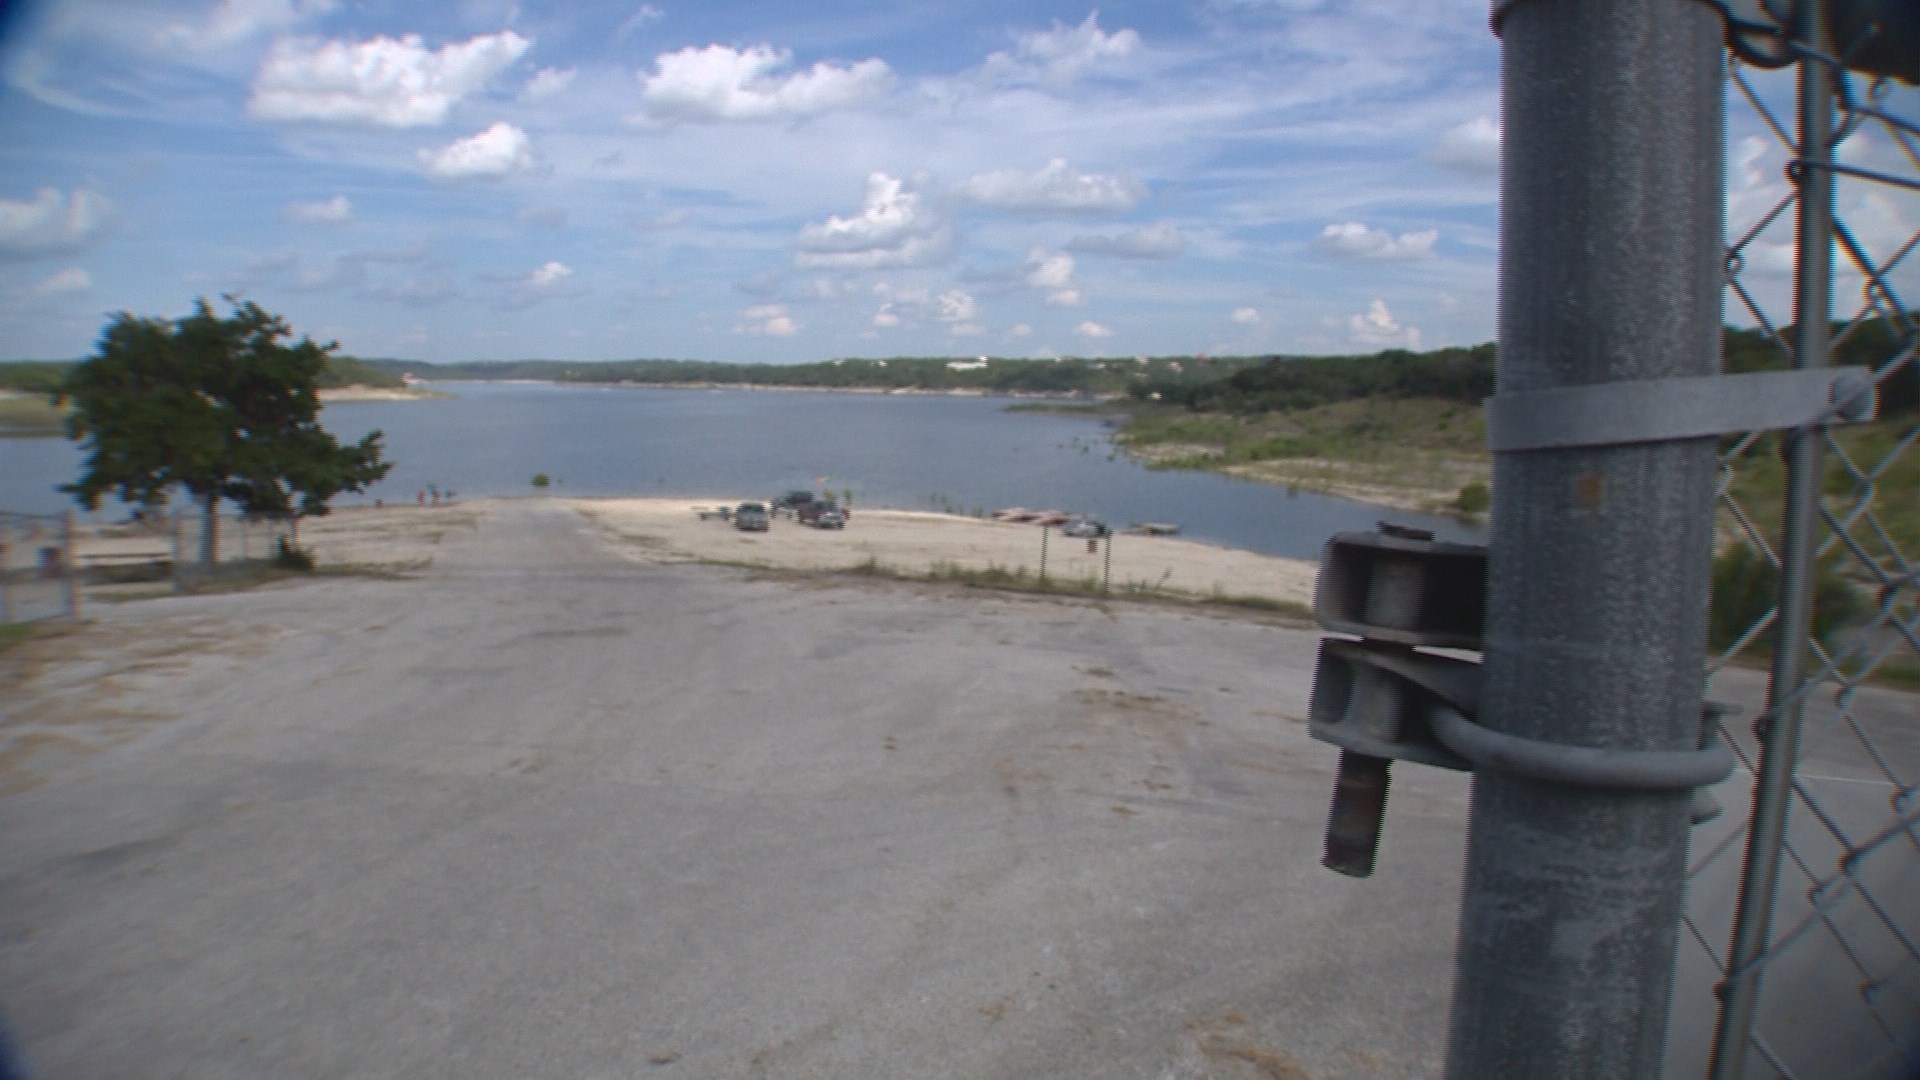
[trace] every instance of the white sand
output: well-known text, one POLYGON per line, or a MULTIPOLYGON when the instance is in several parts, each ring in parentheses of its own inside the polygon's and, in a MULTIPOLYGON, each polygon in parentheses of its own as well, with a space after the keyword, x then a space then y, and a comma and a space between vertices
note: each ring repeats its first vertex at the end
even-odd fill
MULTIPOLYGON (((715 561, 799 570, 848 569, 872 561, 905 575, 927 575, 944 565, 974 571, 996 567, 1033 576, 1040 572, 1042 528, 928 512, 856 509, 845 530, 817 530, 780 516, 767 533, 744 533, 719 518, 701 520, 695 509, 733 504, 728 499, 634 498, 562 500, 597 522, 633 558, 652 561, 715 561)), ((1219 595, 1310 603, 1316 572, 1314 562, 1268 556, 1175 538, 1122 535, 1112 538, 1111 584, 1116 594, 1134 586, 1196 597, 1219 595)), ((1050 579, 1099 582, 1105 568, 1106 540, 1090 552, 1086 541, 1065 538, 1055 529, 1046 540, 1046 569, 1050 579)))
MULTIPOLYGON (((928 512, 856 509, 844 530, 817 530, 780 515, 766 533, 744 533, 716 516, 702 521, 695 508, 734 505, 738 500, 675 498, 552 499, 586 516, 614 548, 631 559, 654 562, 710 562, 795 570, 844 570, 872 563, 905 577, 931 576, 946 568, 975 572, 996 568, 1034 578, 1041 572, 1042 528, 928 512)), ((1119 535, 1112 539, 1111 590, 1116 594, 1145 590, 1186 597, 1245 597, 1310 604, 1317 570, 1314 562, 1261 555, 1177 538, 1119 535)), ((446 535, 471 529, 502 500, 473 499, 438 508, 398 502, 382 508, 342 506, 326 517, 302 520, 298 540, 323 564, 417 567, 428 564, 446 535)), ((169 527, 82 526, 79 537, 82 560, 91 563, 168 557, 173 541, 169 527)), ((1069 539, 1052 529, 1046 541, 1046 571, 1052 581, 1099 583, 1106 568, 1107 542, 1069 539)), ((268 555, 279 527, 224 519, 221 536, 222 559, 268 555)), ((189 515, 184 535, 187 558, 197 553, 198 518, 189 515)), ((58 524, 49 522, 44 543, 57 543, 58 524)))

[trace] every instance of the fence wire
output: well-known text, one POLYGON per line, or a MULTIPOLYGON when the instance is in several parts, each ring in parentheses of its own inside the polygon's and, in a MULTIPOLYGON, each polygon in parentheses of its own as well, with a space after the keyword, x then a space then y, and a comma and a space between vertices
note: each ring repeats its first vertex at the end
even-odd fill
POLYGON ((0 511, 0 623, 27 623, 73 615, 74 594, 69 587, 70 563, 64 517, 0 511))
POLYGON ((1729 442, 1721 459, 1709 694, 1738 704, 1725 733, 1744 769, 1717 791, 1727 813, 1695 831, 1668 1076, 1828 1078, 1920 1076, 1920 663, 1920 323, 1912 306, 1920 279, 1920 90, 1844 70, 1831 58, 1795 47, 1797 63, 1779 71, 1730 60, 1727 297, 1730 323, 1728 368, 1859 365, 1872 369, 1882 408, 1877 422, 1816 430, 1809 542, 1795 552, 1787 522, 1796 491, 1782 456, 1792 437, 1757 432, 1729 442), (1808 356, 1796 309, 1796 273, 1806 302, 1805 274, 1831 289, 1831 334, 1824 355, 1808 356), (1778 890, 1758 889, 1744 870, 1778 842, 1778 890), (1810 590, 1811 629, 1783 616, 1782 586, 1810 590), (1768 929, 1746 962, 1735 944, 1737 919, 1768 929), (1822 112, 1833 135, 1825 148, 1804 132, 1820 130, 1822 112), (1808 236, 1831 235, 1830 251, 1805 250, 1808 236), (1802 214, 1821 216, 1826 228, 1798 232, 1802 214), (1798 82, 1801 68, 1825 86, 1808 95, 1798 82), (1831 207, 1810 177, 1832 177, 1831 207), (1786 811, 1775 841, 1766 823, 1786 811))

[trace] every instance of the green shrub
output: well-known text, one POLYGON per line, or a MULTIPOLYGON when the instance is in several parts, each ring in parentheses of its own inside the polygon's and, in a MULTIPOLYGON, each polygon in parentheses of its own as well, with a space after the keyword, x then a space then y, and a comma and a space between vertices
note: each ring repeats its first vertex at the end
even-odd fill
MULTIPOLYGON (((1744 543, 1717 556, 1712 563, 1712 604, 1710 616, 1710 645, 1716 652, 1728 649, 1775 606, 1779 572, 1766 557, 1744 543)), ((1816 567, 1813 600, 1813 635, 1824 644, 1831 645, 1835 633, 1867 612, 1866 606, 1858 591, 1844 579, 1836 562, 1828 559, 1816 567)), ((1748 649, 1764 653, 1771 645, 1771 632, 1764 632, 1748 649)))
POLYGON ((1491 506, 1491 492, 1488 484, 1478 481, 1474 481, 1462 486, 1454 503, 1456 509, 1468 513, 1485 513, 1491 506))
POLYGON ((535 488, 543 489, 548 487, 551 482, 550 477, 543 472, 534 474, 531 480, 531 485, 535 488))
POLYGON ((297 546, 284 537, 276 538, 276 551, 273 559, 274 565, 282 569, 299 572, 313 572, 315 565, 311 551, 297 546))

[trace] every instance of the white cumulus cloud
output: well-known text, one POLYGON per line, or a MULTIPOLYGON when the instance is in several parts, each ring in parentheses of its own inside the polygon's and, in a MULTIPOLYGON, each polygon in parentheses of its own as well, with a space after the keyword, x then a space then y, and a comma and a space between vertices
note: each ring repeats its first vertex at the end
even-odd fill
POLYGON ((654 75, 641 74, 643 115, 660 120, 713 121, 746 121, 797 118, 868 103, 882 96, 894 80, 890 67, 879 59, 868 59, 845 67, 821 62, 804 71, 790 72, 791 52, 763 45, 740 49, 717 44, 657 55, 654 75))
POLYGON ((1056 21, 1049 30, 1019 35, 1012 50, 990 54, 984 69, 990 77, 1007 82, 1040 81, 1059 83, 1072 81, 1099 67, 1128 57, 1140 46, 1140 36, 1133 29, 1123 29, 1108 33, 1099 28, 1097 10, 1076 26, 1067 26, 1056 21))
POLYGON ((1427 158, 1437 164, 1469 173, 1492 174, 1498 171, 1501 140, 1501 130, 1492 119, 1482 116, 1450 128, 1428 149, 1427 158))
POLYGON ((1338 258, 1379 261, 1413 261, 1430 257, 1439 234, 1434 230, 1403 233, 1396 236, 1384 230, 1372 228, 1360 222, 1350 221, 1327 225, 1314 241, 1314 247, 1322 253, 1338 258))
POLYGON ((44 296, 82 292, 91 289, 93 283, 90 275, 86 270, 79 268, 66 268, 55 273, 32 286, 33 293, 44 296))
POLYGON ((666 16, 662 9, 651 3, 643 3, 635 12, 620 24, 616 31, 616 40, 623 41, 645 26, 666 16))
POLYGON ((77 188, 65 194, 53 187, 41 187, 27 200, 0 199, 0 255, 26 256, 77 251, 87 246, 106 229, 112 207, 103 196, 89 190, 77 188))
POLYGON ((735 332, 739 333, 778 337, 790 337, 795 335, 799 328, 784 305, 768 304, 748 308, 742 313, 744 321, 735 327, 735 332))
POLYGON ((1065 252, 1051 252, 1037 246, 1029 253, 1024 280, 1030 286, 1047 292, 1047 302, 1060 306, 1078 306, 1083 298, 1073 278, 1075 265, 1073 257, 1065 252))
POLYGON ((1366 312, 1349 316, 1347 322, 1350 338, 1358 344, 1378 348, 1402 347, 1416 350, 1420 348, 1421 336, 1418 328, 1401 325, 1382 298, 1374 298, 1366 312))
POLYGON ((804 225, 796 242, 795 262, 802 267, 825 269, 871 269, 880 267, 924 265, 946 256, 952 233, 935 215, 923 207, 918 194, 908 190, 904 182, 881 172, 869 176, 864 206, 856 216, 831 216, 826 222, 804 225))
POLYGON ((953 194, 962 199, 997 208, 1016 210, 1121 211, 1132 209, 1146 194, 1145 186, 1137 180, 1077 172, 1071 169, 1065 159, 1054 158, 1035 173, 1024 173, 1014 170, 1002 170, 975 175, 958 185, 953 194))
POLYGON ((548 299, 581 295, 586 291, 577 280, 575 270, 558 260, 550 260, 522 276, 512 280, 507 303, 512 308, 524 308, 548 299))
POLYGON ((1234 323, 1247 326, 1256 326, 1260 324, 1262 317, 1258 309, 1251 307, 1241 307, 1232 312, 1231 319, 1234 323))
POLYGON ((882 304, 878 311, 873 315, 871 322, 875 328, 890 328, 897 327, 901 321, 900 316, 893 310, 894 306, 890 301, 882 304))
POLYGON ((283 209, 283 216, 289 221, 303 223, 337 224, 352 221, 353 209, 349 199, 343 195, 336 194, 332 198, 316 202, 295 202, 287 204, 283 209))
POLYGON ((564 91, 576 79, 577 71, 573 68, 560 69, 552 68, 543 68, 534 74, 527 82, 521 92, 521 96, 525 101, 536 102, 550 98, 564 91))
POLYGON ((155 43, 164 48, 183 48, 199 51, 223 48, 241 43, 262 35, 284 31, 303 21, 333 11, 337 5, 334 0, 220 0, 210 15, 201 23, 172 22, 155 35, 155 43))
POLYGON ((942 321, 951 324, 971 323, 978 315, 977 304, 973 297, 963 291, 956 289, 941 294, 938 298, 939 311, 938 318, 942 321))
POLYGON ((428 50, 417 34, 393 38, 381 36, 355 43, 333 40, 290 39, 277 42, 256 76, 248 109, 260 119, 369 124, 401 128, 443 123, 454 104, 483 88, 490 80, 517 61, 533 43, 511 30, 428 50))
POLYGON ((420 150, 420 159, 431 174, 448 179, 498 177, 533 167, 534 159, 530 140, 524 131, 507 122, 496 122, 484 131, 470 137, 457 140, 437 150, 420 150))
POLYGON ((1187 240, 1176 225, 1163 222, 1113 235, 1092 235, 1076 236, 1066 245, 1067 249, 1078 253, 1137 259, 1174 259, 1184 252, 1187 240))
POLYGON ((532 288, 549 288, 574 275, 572 269, 557 261, 549 261, 532 272, 528 277, 526 283, 532 288))
POLYGON ((1076 331, 1079 335, 1094 339, 1112 337, 1113 331, 1106 327, 1093 321, 1089 320, 1080 324, 1076 331))

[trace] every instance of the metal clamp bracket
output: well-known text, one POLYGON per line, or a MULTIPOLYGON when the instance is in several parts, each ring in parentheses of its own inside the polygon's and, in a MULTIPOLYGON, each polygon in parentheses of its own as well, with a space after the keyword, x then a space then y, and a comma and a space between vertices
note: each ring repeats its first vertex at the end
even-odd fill
POLYGON ((1703 708, 1703 747, 1681 750, 1635 750, 1589 747, 1523 738, 1486 728, 1453 708, 1434 708, 1426 717, 1436 737, 1451 750, 1472 762, 1476 769, 1492 769, 1528 779, 1587 788, 1665 792, 1685 791, 1717 783, 1731 774, 1736 762, 1730 750, 1714 737, 1713 710, 1703 708))
POLYGON ((1661 442, 1872 420, 1876 410, 1875 385, 1870 370, 1860 366, 1610 382, 1528 391, 1498 393, 1485 401, 1489 449, 1496 453, 1661 442))

